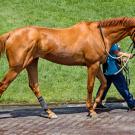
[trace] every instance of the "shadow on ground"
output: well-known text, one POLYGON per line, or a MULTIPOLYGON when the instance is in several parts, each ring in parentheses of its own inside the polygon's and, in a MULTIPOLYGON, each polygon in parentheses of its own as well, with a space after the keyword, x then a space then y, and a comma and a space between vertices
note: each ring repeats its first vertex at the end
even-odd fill
MULTIPOLYGON (((7 108, 5 109, 1 109, 0 112, 0 119, 7 118, 23 117, 36 116, 42 116, 40 115, 44 113, 44 112, 41 108, 34 106, 36 107, 27 106, 27 108, 25 108, 25 106, 21 108, 15 107, 14 106, 13 110, 11 106, 9 110, 7 108)), ((81 113, 88 112, 88 111, 85 106, 85 105, 80 106, 74 105, 75 106, 70 106, 66 105, 68 106, 60 107, 52 108, 52 109, 55 113, 59 115, 66 114, 70 114, 81 113)), ((108 106, 107 107, 107 109, 96 109, 96 112, 99 114, 103 112, 107 112, 118 109, 126 109, 128 108, 121 103, 108 103, 104 105, 108 106)))

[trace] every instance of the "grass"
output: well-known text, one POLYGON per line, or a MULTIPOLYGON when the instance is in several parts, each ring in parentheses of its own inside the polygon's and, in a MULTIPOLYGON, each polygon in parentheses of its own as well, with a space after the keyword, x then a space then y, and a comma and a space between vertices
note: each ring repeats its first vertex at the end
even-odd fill
MULTIPOLYGON (((127 16, 131 17, 134 16, 135 10, 135 4, 134 0, 111 0, 111 2, 108 0, 83 0, 85 1, 79 0, 9 0, 0 0, 0 34, 4 33, 13 29, 29 25, 35 25, 51 27, 68 27, 78 22, 86 20, 88 21, 93 20, 100 20, 108 18, 123 16, 127 16)), ((72 67, 65 66, 52 63, 41 59, 39 63, 39 81, 42 94, 48 102, 72 102, 85 101, 86 97, 86 84, 87 80, 86 68, 78 66, 72 67)), ((26 71, 23 71, 17 78, 9 87, 3 95, 0 101, 2 103, 38 103, 34 95, 28 86, 28 81, 26 71)), ((135 95, 134 87, 135 87, 134 81, 135 77, 134 75, 135 71, 134 65, 135 61, 134 59, 129 63, 131 75, 131 83, 130 88, 132 93, 135 95)), ((0 59, 0 77, 1 79, 8 69, 8 64, 5 56, 0 59)), ((121 98, 113 86, 111 88, 107 96, 110 97, 121 98)), ((120 43, 125 45, 123 45, 123 49, 126 50, 127 46, 131 41, 127 38, 120 43)), ((99 82, 96 80, 94 91, 94 96, 99 86, 99 82)))

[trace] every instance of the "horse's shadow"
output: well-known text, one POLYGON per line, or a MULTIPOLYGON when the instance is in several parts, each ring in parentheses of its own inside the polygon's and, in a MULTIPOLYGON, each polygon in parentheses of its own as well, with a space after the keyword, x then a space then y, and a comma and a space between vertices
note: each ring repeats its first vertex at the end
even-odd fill
MULTIPOLYGON (((11 118, 22 117, 37 116, 42 116, 40 115, 44 113, 44 112, 41 108, 37 107, 31 107, 33 108, 29 107, 31 108, 25 108, 27 109, 23 108, 22 109, 20 108, 18 109, 16 108, 12 110, 7 110, 3 111, 5 110, 0 111, 0 119, 7 118, 11 118)), ((87 111, 86 107, 56 107, 51 109, 57 114, 60 115, 65 114, 69 114, 80 113, 87 112, 87 111)))
MULTIPOLYGON (((0 111, 0 119, 9 118, 23 117, 36 116, 40 116, 41 118, 41 113, 42 115, 44 111, 41 108, 37 107, 28 108, 27 106, 27 108, 23 107, 24 108, 18 108, 20 109, 16 108, 7 110, 4 110, 4 109, 0 111)), ((63 107, 56 107, 51 109, 55 112, 55 113, 59 115, 66 114, 72 114, 87 113, 88 111, 85 106, 65 106, 63 107)), ((96 112, 99 114, 105 112, 109 112, 115 109, 127 109, 127 107, 123 107, 123 105, 119 103, 116 107, 116 105, 114 106, 112 105, 108 106, 108 109, 96 109, 96 112)))

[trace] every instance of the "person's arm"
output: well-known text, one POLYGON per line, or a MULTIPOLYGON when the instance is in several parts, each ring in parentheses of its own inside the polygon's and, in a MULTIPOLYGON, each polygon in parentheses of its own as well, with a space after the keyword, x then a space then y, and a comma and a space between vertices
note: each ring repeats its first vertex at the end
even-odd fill
POLYGON ((127 53, 120 51, 118 45, 116 44, 114 44, 111 49, 111 52, 117 56, 118 57, 122 56, 127 58, 131 58, 129 59, 133 58, 133 54, 129 53, 127 53))
POLYGON ((127 53, 119 51, 115 51, 114 53, 119 57, 121 56, 126 57, 131 59, 132 57, 133 59, 133 54, 129 53, 127 53))

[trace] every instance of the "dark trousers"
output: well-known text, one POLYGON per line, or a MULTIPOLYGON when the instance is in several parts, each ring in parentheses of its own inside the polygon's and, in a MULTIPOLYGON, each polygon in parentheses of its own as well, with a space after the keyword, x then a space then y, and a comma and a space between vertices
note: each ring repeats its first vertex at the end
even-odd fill
POLYGON ((107 80, 107 87, 104 92, 101 100, 104 100, 109 89, 112 83, 113 83, 116 88, 121 95, 125 100, 130 108, 134 107, 135 106, 135 102, 134 102, 132 94, 130 93, 128 88, 127 83, 123 74, 121 73, 116 74, 118 75, 105 75, 105 76, 107 80))

